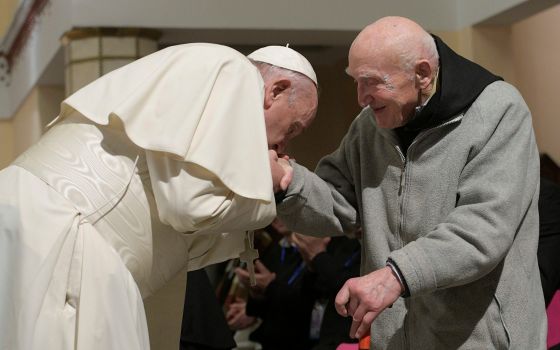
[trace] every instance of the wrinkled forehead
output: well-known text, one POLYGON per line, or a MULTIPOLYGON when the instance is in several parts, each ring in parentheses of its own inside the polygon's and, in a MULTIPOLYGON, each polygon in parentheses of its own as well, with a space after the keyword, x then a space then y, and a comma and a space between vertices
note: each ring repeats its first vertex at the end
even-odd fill
POLYGON ((395 50, 392 50, 386 46, 382 48, 380 47, 376 48, 369 45, 353 45, 349 52, 348 61, 348 67, 344 70, 347 74, 355 79, 362 78, 368 78, 372 77, 377 78, 388 76, 396 74, 402 70, 402 59, 395 50))

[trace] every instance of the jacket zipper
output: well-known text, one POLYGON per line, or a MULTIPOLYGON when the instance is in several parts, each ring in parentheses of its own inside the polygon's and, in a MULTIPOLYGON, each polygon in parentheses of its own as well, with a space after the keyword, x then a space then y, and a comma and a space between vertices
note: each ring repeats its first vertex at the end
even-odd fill
POLYGON ((405 174, 408 162, 408 160, 411 156, 412 148, 420 139, 428 135, 438 129, 450 124, 457 122, 461 120, 464 114, 461 114, 456 117, 422 132, 413 140, 406 151, 406 157, 398 145, 395 146, 396 150, 400 157, 403 164, 402 164, 399 187, 398 193, 399 201, 400 214, 398 230, 398 236, 401 237, 404 224, 404 196, 405 182, 406 178, 405 174))
MULTIPOLYGON (((418 135, 409 146, 406 152, 406 157, 403 153, 399 146, 395 144, 395 148, 402 161, 402 165, 400 179, 398 194, 400 214, 398 230, 398 236, 401 241, 401 245, 404 246, 404 242, 402 237, 402 232, 404 224, 404 201, 405 173, 408 161, 411 155, 412 146, 422 138, 433 132, 435 130, 450 124, 460 121, 463 117, 463 113, 456 117, 432 128, 425 130, 418 135)), ((404 336, 403 342, 405 348, 409 348, 408 333, 408 325, 407 318, 406 316, 403 324, 404 336)), ((410 308, 410 300, 407 298, 405 301, 406 308, 410 308)))
POLYGON ((395 148, 401 159, 402 163, 400 178, 399 183, 398 197, 399 201, 399 215, 398 236, 401 241, 401 246, 403 242, 404 243, 401 236, 402 232, 402 228, 404 223, 404 219, 403 210, 404 210, 403 191, 405 178, 405 174, 407 163, 407 159, 398 145, 395 148))

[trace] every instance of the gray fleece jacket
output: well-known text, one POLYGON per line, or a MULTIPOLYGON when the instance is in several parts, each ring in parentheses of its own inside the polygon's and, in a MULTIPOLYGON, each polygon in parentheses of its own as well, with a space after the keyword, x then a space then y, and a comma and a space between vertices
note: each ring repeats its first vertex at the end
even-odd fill
POLYGON ((487 86, 467 109, 441 124, 422 131, 417 135, 405 155, 393 130, 377 128, 370 108, 366 107, 354 121, 338 150, 323 159, 314 173, 294 163, 294 178, 278 210, 280 216, 293 230, 314 235, 342 235, 362 226, 362 275, 384 267, 389 257, 396 263, 408 285, 410 297, 400 299, 375 320, 371 327, 372 349, 545 349, 547 325, 536 255, 538 236, 538 215, 539 159, 529 110, 515 88, 501 80, 487 86))

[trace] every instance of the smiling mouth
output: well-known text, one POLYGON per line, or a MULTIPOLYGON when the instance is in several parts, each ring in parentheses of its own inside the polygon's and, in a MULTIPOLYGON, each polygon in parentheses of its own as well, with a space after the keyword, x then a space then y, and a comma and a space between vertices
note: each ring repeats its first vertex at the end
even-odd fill
POLYGON ((377 113, 377 112, 381 111, 386 107, 384 106, 381 107, 373 108, 373 111, 377 113))

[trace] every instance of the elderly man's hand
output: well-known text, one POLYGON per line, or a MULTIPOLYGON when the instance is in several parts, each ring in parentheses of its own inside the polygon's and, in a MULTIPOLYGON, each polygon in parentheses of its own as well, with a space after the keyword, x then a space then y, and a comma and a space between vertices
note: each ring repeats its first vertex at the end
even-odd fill
POLYGON ((343 316, 351 316, 353 320, 350 331, 350 337, 359 338, 369 333, 370 326, 376 317, 384 310, 395 302, 404 291, 403 287, 389 266, 384 268, 374 271, 364 276, 350 279, 346 282, 337 295, 335 299, 335 307, 338 313, 343 316))
POLYGON ((269 158, 272 176, 274 193, 286 190, 291 182, 293 173, 293 170, 288 160, 289 159, 286 155, 279 158, 277 153, 273 150, 269 150, 269 158))

